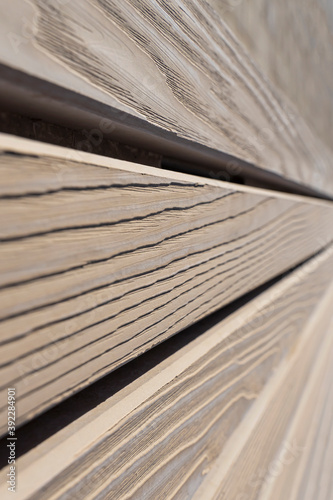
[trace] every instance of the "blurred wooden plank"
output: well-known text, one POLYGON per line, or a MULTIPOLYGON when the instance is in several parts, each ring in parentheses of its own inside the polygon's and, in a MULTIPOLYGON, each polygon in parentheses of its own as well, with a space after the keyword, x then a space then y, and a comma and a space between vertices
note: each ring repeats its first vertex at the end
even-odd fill
MULTIPOLYGON (((333 289, 331 285, 316 311, 310 318, 292 354, 260 396, 257 407, 254 405, 237 430, 237 435, 231 437, 218 459, 194 496, 194 500, 205 498, 212 500, 225 498, 236 499, 260 500, 270 498, 269 493, 278 499, 285 498, 294 499, 291 488, 295 483, 295 468, 309 456, 309 442, 306 435, 317 434, 313 444, 317 447, 319 435, 321 441, 319 445, 321 452, 331 452, 331 442, 323 443, 322 426, 327 427, 327 415, 318 415, 317 408, 311 405, 319 404, 323 411, 323 394, 329 398, 324 404, 332 410, 332 396, 331 381, 333 354, 332 319, 331 306, 333 298, 333 289), (312 421, 312 427, 307 426, 311 420, 313 410, 317 415, 317 419, 312 421), (290 434, 290 428, 297 432, 290 434), (280 497, 279 493, 287 494, 280 497)), ((319 487, 327 487, 320 480, 324 479, 324 474, 318 480, 312 470, 308 470, 308 475, 303 476, 305 490, 300 489, 298 500, 315 498, 311 493, 315 492, 315 497, 322 499, 327 497, 319 495, 319 487)), ((316 473, 319 465, 331 478, 332 462, 322 463, 319 455, 311 456, 311 461, 316 473)))
MULTIPOLYGON (((6 388, 14 385, 20 394, 17 425, 21 423, 186 327, 305 260, 324 247, 333 239, 332 206, 330 202, 276 193, 168 172, 7 136, 0 136, 0 206, 2 217, 0 224, 1 244, 0 250, 1 388, 1 400, 5 402, 6 388)), ((1 405, 1 431, 6 429, 5 407, 1 405)))
MULTIPOLYGON (((327 347, 333 340, 324 327, 327 319, 326 308, 330 307, 333 291, 326 294, 333 262, 333 248, 330 248, 273 286, 228 317, 220 322, 94 409, 45 441, 17 461, 21 488, 16 493, 18 499, 89 498, 143 498, 148 499, 193 497, 205 476, 223 451, 231 447, 230 460, 240 448, 241 454, 236 463, 243 475, 230 483, 237 489, 255 467, 268 463, 269 455, 280 443, 287 424, 294 412, 315 359, 322 364, 331 352, 327 347), (249 461, 247 448, 238 444, 244 440, 256 443, 249 461), (325 296, 325 300, 317 307, 320 299, 325 296), (245 462, 249 470, 241 469, 245 462)), ((208 489, 203 494, 198 498, 210 498, 208 489)), ((6 487, 2 481, 0 491, 2 495, 6 487)), ((1 473, 2 480, 6 472, 6 468, 1 473)))
POLYGON ((211 2, 220 16, 234 32, 248 51, 255 63, 273 83, 296 107, 316 134, 332 149, 333 107, 332 77, 333 67, 333 3, 329 0, 251 0, 250 2, 241 0, 212 0, 211 2))
MULTIPOLYGON (((332 373, 333 359, 331 346, 327 353, 331 356, 331 360, 325 363, 323 358, 314 369, 310 379, 304 387, 302 398, 294 418, 289 427, 282 444, 270 466, 263 483, 260 500, 277 500, 285 497, 291 500, 311 500, 315 498, 328 500, 332 499, 333 445, 332 420, 333 414, 333 394, 332 373), (297 453, 292 453, 293 449, 297 453)), ((333 319, 327 329, 327 333, 332 337, 333 327, 333 319)), ((327 312, 332 317, 331 312, 327 312)))
MULTIPOLYGON (((1 15, 0 54, 1 71, 4 75, 6 67, 14 68, 41 81, 34 80, 28 89, 28 80, 24 80, 25 97, 20 102, 18 88, 23 77, 18 74, 0 86, 4 104, 28 110, 34 116, 40 116, 60 119, 66 117, 75 126, 89 129, 89 117, 83 114, 99 115, 90 126, 100 134, 124 135, 145 147, 151 142, 151 147, 160 147, 158 140, 169 141, 169 154, 172 154, 172 142, 187 144, 189 151, 195 143, 235 157, 261 168, 333 195, 332 152, 312 133, 300 114, 292 107, 253 63, 244 48, 208 3, 200 0, 194 2, 153 0, 137 0, 117 2, 113 0, 34 1, 12 0, 1 15), (75 110, 67 111, 72 99, 56 94, 52 108, 48 87, 43 82, 50 82, 85 97, 75 110), (113 127, 105 126, 107 119, 114 119, 113 127), (101 104, 97 111, 89 99, 101 104)), ((234 163, 227 165, 227 175, 234 175, 234 163)), ((221 156, 221 160, 227 162, 228 158, 221 156)))

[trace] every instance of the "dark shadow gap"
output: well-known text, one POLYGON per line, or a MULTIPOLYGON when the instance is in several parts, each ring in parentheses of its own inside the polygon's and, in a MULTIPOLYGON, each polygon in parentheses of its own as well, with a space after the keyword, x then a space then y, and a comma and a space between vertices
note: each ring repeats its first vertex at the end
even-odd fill
POLYGON ((215 179, 283 192, 329 200, 333 200, 331 196, 310 187, 285 178, 273 172, 264 170, 253 164, 203 145, 180 137, 175 133, 161 128, 146 121, 78 93, 4 65, 0 63, 0 111, 5 119, 0 120, 0 131, 48 143, 119 159, 215 179))

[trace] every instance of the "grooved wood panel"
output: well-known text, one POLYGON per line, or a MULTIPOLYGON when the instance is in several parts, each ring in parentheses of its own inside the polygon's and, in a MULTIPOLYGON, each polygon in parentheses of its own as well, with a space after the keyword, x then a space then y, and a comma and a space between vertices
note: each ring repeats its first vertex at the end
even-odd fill
POLYGON ((212 0, 211 2, 219 14, 227 23, 245 46, 256 63, 279 89, 283 91, 298 109, 300 113, 311 127, 326 143, 328 147, 332 148, 333 106, 333 4, 331 0, 253 0, 249 1, 239 0, 212 0))
MULTIPOLYGON (((217 12, 205 1, 126 0, 119 2, 112 0, 57 0, 12 0, 3 10, 1 20, 0 61, 4 64, 94 99, 119 111, 121 120, 126 124, 128 116, 139 118, 153 126, 152 131, 160 136, 169 131, 172 137, 183 138, 235 156, 262 168, 328 193, 333 193, 332 153, 310 130, 300 115, 260 71, 217 12)), ((35 83, 31 100, 47 108, 47 94, 35 83)))
MULTIPOLYGON (((333 248, 330 247, 203 334, 103 403, 19 459, 17 466, 20 472, 20 488, 17 492, 18 499, 93 498, 127 499, 132 498, 193 498, 210 469, 214 472, 214 464, 223 449, 231 444, 233 452, 228 455, 231 466, 233 456, 239 448, 246 450, 236 464, 241 472, 246 457, 250 472, 258 465, 264 466, 269 463, 270 456, 278 445, 289 421, 293 416, 314 360, 316 373, 318 365, 326 366, 327 358, 332 352, 332 337, 326 327, 333 291, 326 295, 333 262, 333 248), (247 449, 248 445, 252 454, 249 462, 247 449)), ((224 498, 235 499, 244 480, 241 475, 236 479, 231 468, 232 486, 237 492, 224 498)), ((208 498, 211 491, 207 489, 199 498, 208 498)), ((245 469, 244 478, 250 473, 245 469)))
MULTIPOLYGON (((17 424, 21 423, 186 327, 294 266, 323 248, 333 239, 332 204, 328 202, 254 189, 168 172, 68 150, 8 136, 0 136, 0 208, 2 215, 0 226, 0 256, 1 400, 5 401, 7 387, 15 385, 19 394, 17 424)), ((1 432, 5 432, 6 408, 1 405, 1 432)))
MULTIPOLYGON (((333 496, 332 472, 333 468, 333 434, 332 430, 333 408, 333 394, 332 373, 333 359, 326 363, 321 363, 314 371, 315 376, 311 376, 311 380, 305 386, 301 403, 279 450, 273 461, 270 473, 264 478, 259 500, 278 500, 282 498, 288 498, 288 500, 311 500, 315 498, 319 500, 331 500, 333 496), (289 452, 294 448, 294 453, 289 452)), ((333 330, 333 320, 329 329, 331 337, 333 330)))
POLYGON ((204 497, 210 500, 235 499, 262 500, 273 493, 273 498, 295 500, 295 490, 290 489, 297 484, 299 488, 297 500, 306 499, 331 500, 332 490, 327 489, 332 473, 332 462, 329 456, 331 449, 331 440, 322 429, 329 429, 331 423, 327 420, 332 409, 332 384, 331 379, 333 355, 332 317, 331 308, 333 297, 333 285, 310 321, 304 333, 304 341, 300 343, 294 359, 288 363, 277 377, 277 383, 269 388, 259 411, 255 414, 250 411, 238 429, 238 439, 231 439, 194 496, 194 500, 198 500, 204 497), (295 472, 296 466, 305 462, 310 458, 311 465, 300 479, 295 472), (309 428, 306 424, 313 424, 309 428))

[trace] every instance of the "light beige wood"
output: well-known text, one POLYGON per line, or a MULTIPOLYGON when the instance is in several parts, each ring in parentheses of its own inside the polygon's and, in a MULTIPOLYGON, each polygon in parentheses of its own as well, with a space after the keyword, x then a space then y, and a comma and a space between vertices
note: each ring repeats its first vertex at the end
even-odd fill
MULTIPOLYGON (((288 500, 311 500, 315 497, 319 500, 331 500, 333 493, 332 485, 333 443, 332 423, 333 413, 333 393, 332 374, 333 358, 327 363, 321 363, 314 372, 314 376, 305 384, 301 403, 284 439, 281 447, 272 463, 276 464, 274 473, 270 474, 263 483, 260 500, 278 500, 282 498, 288 498, 288 500), (292 447, 299 453, 289 453, 292 447), (289 452, 287 448, 289 444, 289 452)), ((328 330, 331 337, 333 330, 333 319, 328 330)))
POLYGON ((333 3, 329 0, 253 0, 249 1, 239 0, 211 0, 210 2, 246 48, 256 64, 289 99, 295 106, 314 132, 325 141, 328 147, 332 148, 333 106, 332 81, 333 59, 333 3))
MULTIPOLYGON (((100 111, 100 123, 115 115, 118 123, 111 133, 116 134, 118 128, 131 122, 131 117, 142 119, 142 127, 149 133, 170 139, 185 139, 237 157, 265 169, 331 194, 333 190, 332 152, 312 133, 302 117, 260 71, 220 16, 208 3, 202 0, 190 1, 138 0, 117 2, 113 0, 56 0, 38 1, 12 0, 3 11, 1 19, 0 42, 0 62, 9 67, 76 92, 113 108, 100 111)), ((25 104, 32 114, 48 109, 48 93, 41 83, 35 81, 25 104)), ((20 79, 17 75, 1 92, 8 102, 7 94, 20 79)), ((53 112, 59 117, 65 116, 67 100, 53 112)), ((90 104, 86 103, 81 111, 88 111, 90 104)), ((11 94, 15 105, 16 94, 16 90, 11 94)), ((106 133, 102 125, 98 133, 106 133)), ((55 99, 61 102, 61 95, 55 99)), ((230 175, 234 173, 232 165, 230 175)))
MULTIPOLYGON (((327 416, 321 410, 332 409, 332 399, 331 380, 333 356, 333 346, 331 305, 333 298, 333 289, 332 284, 326 295, 307 325, 292 355, 264 390, 258 401, 248 413, 238 428, 236 436, 231 436, 223 451, 214 464, 211 470, 194 495, 194 500, 204 498, 211 500, 229 498, 233 500, 251 500, 271 498, 269 492, 273 494, 273 498, 283 498, 294 499, 290 487, 295 485, 295 469, 309 456, 309 444, 306 434, 315 435, 315 445, 319 445, 321 453, 331 452, 331 443, 327 441, 323 446, 321 431, 323 426, 327 428, 327 416), (323 395, 327 398, 323 406, 323 395)), ((303 477, 305 489, 298 499, 308 498, 324 500, 326 497, 319 494, 318 486, 323 486, 309 469, 310 477, 303 477)), ((331 477, 331 462, 322 463, 318 455, 311 461, 318 473, 319 468, 331 477)))
MULTIPOLYGON (((0 139, 0 206, 2 217, 0 224, 1 244, 0 250, 1 386, 1 400, 5 401, 6 387, 15 385, 20 395, 18 406, 18 425, 167 338, 299 263, 327 245, 333 239, 332 204, 328 202, 243 187, 149 168, 2 135, 0 139)), ((2 433, 6 427, 6 408, 2 403, 0 417, 2 433)))
MULTIPOLYGON (((329 282, 328 270, 332 269, 333 251, 331 247, 289 275, 142 376, 91 411, 48 439, 18 460, 17 466, 20 476, 20 488, 16 492, 17 499, 90 498, 144 498, 148 500, 159 498, 192 498, 210 469, 214 472, 214 464, 223 449, 231 445, 230 460, 240 449, 239 469, 245 477, 250 473, 242 469, 243 455, 249 469, 267 463, 262 442, 270 453, 277 449, 287 425, 294 413, 315 358, 321 365, 331 353, 332 337, 325 328, 333 292, 325 293, 329 282), (317 307, 321 297, 325 297, 321 306, 317 307)), ((236 488, 244 481, 242 475, 230 483, 236 488)), ((3 481, 0 490, 2 497, 7 498, 3 481)), ((201 498, 209 498, 207 489, 201 498)), ((2 481, 6 472, 4 468, 0 476, 2 481)))

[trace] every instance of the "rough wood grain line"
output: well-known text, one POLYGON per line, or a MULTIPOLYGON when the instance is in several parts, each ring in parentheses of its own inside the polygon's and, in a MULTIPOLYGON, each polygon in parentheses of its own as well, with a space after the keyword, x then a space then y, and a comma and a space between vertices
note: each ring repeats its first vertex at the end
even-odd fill
MULTIPOLYGON (((281 194, 173 173, 81 153, 74 162, 71 151, 22 139, 0 136, 0 206, 3 217, 0 224, 0 290, 1 374, 0 397, 4 397, 6 388, 14 384, 20 394, 17 424, 21 423, 203 317, 229 303, 313 255, 333 240, 332 203, 323 201, 281 194)), ((4 429, 4 405, 0 404, 2 433, 4 429)))
MULTIPOLYGON (((331 500, 333 492, 331 483, 332 473, 332 459, 333 449, 332 428, 333 406, 332 360, 328 363, 321 365, 305 386, 302 401, 284 439, 283 443, 273 462, 275 466, 275 474, 271 472, 263 481, 263 485, 259 500, 272 500, 284 498, 291 500, 308 500, 315 498, 322 500, 331 500)), ((333 330, 333 320, 328 330, 331 334, 333 330)))
MULTIPOLYGON (((214 500, 227 498, 236 499, 242 496, 252 500, 260 498, 260 494, 265 491, 265 480, 269 481, 272 470, 276 473, 277 469, 274 463, 278 451, 285 452, 285 436, 289 426, 293 424, 294 415, 299 416, 299 411, 304 405, 304 398, 308 389, 310 393, 313 386, 317 384, 317 392, 324 381, 325 375, 332 365, 333 346, 331 306, 333 295, 333 289, 332 284, 324 299, 310 320, 304 332, 304 338, 297 347, 297 351, 292 363, 287 363, 284 370, 278 375, 276 387, 269 390, 263 399, 260 411, 252 415, 251 410, 238 429, 238 435, 236 439, 230 440, 220 456, 216 461, 211 471, 194 496, 194 500, 199 500, 204 490, 206 499, 214 500)), ((293 452, 296 459, 306 451, 293 442, 293 452)), ((316 429, 320 428, 321 422, 316 421, 316 429)), ((276 484, 279 485, 279 478, 276 478, 276 484)))
MULTIPOLYGON (((19 499, 88 498, 148 498, 191 498, 229 439, 237 438, 239 425, 246 424, 249 412, 259 404, 266 390, 271 397, 264 396, 264 407, 272 418, 268 404, 273 396, 279 400, 278 412, 292 413, 300 392, 322 339, 326 338, 324 329, 317 329, 317 304, 330 282, 327 271, 333 265, 333 251, 331 247, 215 326, 96 408, 34 449, 18 461, 21 488, 17 493, 19 499), (278 391, 273 394, 271 382, 278 391), (286 385, 286 371, 289 381, 286 385)), ((277 405, 273 403, 273 420, 275 424, 277 405)))
MULTIPOLYGON (((168 2, 164 0, 129 0, 118 2, 111 0, 91 0, 53 3, 49 0, 13 0, 3 13, 0 43, 0 62, 94 99, 118 110, 125 124, 127 115, 143 119, 158 136, 166 132, 232 155, 301 183, 306 184, 328 193, 333 193, 332 153, 311 132, 299 114, 273 87, 254 65, 244 49, 216 12, 204 0, 168 2)), ((33 98, 38 106, 37 87, 33 98)), ((45 94, 42 101, 45 108, 45 94)))

